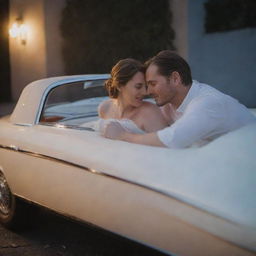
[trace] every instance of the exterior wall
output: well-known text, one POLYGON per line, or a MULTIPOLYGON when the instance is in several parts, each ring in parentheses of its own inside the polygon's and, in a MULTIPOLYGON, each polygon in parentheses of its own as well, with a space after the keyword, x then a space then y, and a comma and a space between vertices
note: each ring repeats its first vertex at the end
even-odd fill
POLYGON ((175 30, 175 34, 174 45, 177 51, 183 58, 187 59, 188 57, 188 1, 190 0, 170 0, 170 6, 172 14, 172 26, 175 30))
POLYGON ((46 67, 47 77, 55 76, 64 75, 64 62, 62 58, 62 54, 61 49, 62 38, 60 32, 60 24, 62 11, 66 4, 66 0, 45 0, 45 13, 46 17, 45 22, 46 44, 46 50, 47 54, 46 59, 46 67))
POLYGON ((11 71, 11 77, 12 99, 17 100, 22 90, 26 84, 36 79, 45 77, 46 75, 45 57, 46 53, 45 44, 45 34, 41 32, 44 30, 43 1, 25 0, 10 0, 10 26, 18 17, 22 16, 24 23, 28 26, 27 40, 25 45, 21 44, 18 38, 10 38, 9 45, 10 49, 11 71))
POLYGON ((24 23, 28 28, 26 44, 21 44, 18 38, 10 38, 9 42, 11 66, 11 78, 12 98, 15 102, 19 97, 20 93, 25 86, 32 81, 51 76, 59 75, 63 74, 63 70, 61 58, 60 36, 57 29, 59 25, 61 8, 64 4, 65 0, 57 0, 53 1, 49 0, 10 0, 10 16, 9 20, 10 26, 18 17, 22 17, 24 23), (54 10, 56 14, 52 14, 54 10))
MULTIPOLYGON (((192 69, 193 78, 203 82, 208 83, 222 91, 233 96, 249 107, 256 107, 256 80, 253 74, 256 73, 256 53, 255 49, 256 41, 256 29, 246 29, 220 33, 204 34, 204 2, 207 0, 170 0, 173 16, 172 25, 175 31, 175 46, 179 54, 187 59, 192 69)), ((22 16, 24 22, 28 27, 27 43, 23 45, 16 39, 10 38, 9 42, 11 66, 11 80, 12 96, 13 100, 17 100, 22 90, 29 82, 46 77, 64 75, 64 67, 61 54, 61 38, 59 28, 62 10, 65 5, 65 0, 10 0, 10 25, 14 22, 16 18, 22 16)))
POLYGON ((194 1, 190 0, 188 6, 189 13, 188 22, 188 61, 191 65, 193 77, 195 79, 207 83, 228 94, 236 98, 248 107, 256 107, 256 80, 255 76, 256 70, 256 52, 255 48, 256 42, 256 28, 250 29, 235 30, 228 32, 205 34, 204 31, 204 3, 207 0, 200 0, 194 1))

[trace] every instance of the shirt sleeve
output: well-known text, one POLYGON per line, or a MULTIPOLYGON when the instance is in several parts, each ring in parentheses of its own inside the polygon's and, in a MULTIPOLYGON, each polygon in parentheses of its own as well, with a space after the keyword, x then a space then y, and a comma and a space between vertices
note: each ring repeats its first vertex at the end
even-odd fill
POLYGON ((221 126, 223 122, 224 118, 223 103, 219 99, 214 97, 208 96, 209 97, 200 98, 191 102, 180 119, 177 120, 173 125, 157 132, 158 137, 162 143, 166 146, 170 148, 185 148, 190 146, 194 143, 209 136, 221 126))

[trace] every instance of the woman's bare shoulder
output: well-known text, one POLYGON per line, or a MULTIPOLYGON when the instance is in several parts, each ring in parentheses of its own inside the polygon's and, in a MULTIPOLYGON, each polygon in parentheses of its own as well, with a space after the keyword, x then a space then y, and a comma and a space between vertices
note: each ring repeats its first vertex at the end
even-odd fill
POLYGON ((158 114, 156 113, 161 113, 161 111, 159 107, 155 104, 151 102, 147 101, 145 101, 142 106, 141 110, 146 113, 149 112, 152 114, 152 112, 158 114))
POLYGON ((99 117, 104 118, 108 112, 112 104, 112 99, 107 99, 109 100, 106 100, 99 104, 98 109, 98 111, 99 117))
POLYGON ((160 109, 156 104, 149 102, 144 102, 141 111, 141 115, 140 115, 143 119, 143 126, 145 131, 150 132, 154 132, 158 130, 162 129, 168 126, 168 124, 164 118, 160 109))

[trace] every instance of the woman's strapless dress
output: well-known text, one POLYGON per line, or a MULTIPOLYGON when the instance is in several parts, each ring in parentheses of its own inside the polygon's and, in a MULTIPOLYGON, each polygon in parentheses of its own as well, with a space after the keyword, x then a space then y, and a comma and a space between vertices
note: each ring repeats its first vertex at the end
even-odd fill
POLYGON ((145 133, 145 131, 139 128, 132 120, 128 119, 99 119, 99 120, 88 123, 83 124, 80 126, 85 127, 89 127, 94 130, 98 132, 102 132, 103 131, 105 126, 110 122, 115 122, 120 124, 127 132, 141 134, 145 133))

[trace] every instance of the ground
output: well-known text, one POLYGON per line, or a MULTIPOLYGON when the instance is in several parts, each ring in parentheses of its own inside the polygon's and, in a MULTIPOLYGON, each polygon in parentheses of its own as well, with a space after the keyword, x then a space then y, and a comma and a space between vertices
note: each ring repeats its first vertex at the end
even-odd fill
POLYGON ((0 256, 97 256, 103 256, 107 255, 120 256, 131 256, 135 255, 144 256, 164 256, 166 255, 157 251, 113 234, 96 229, 92 227, 68 220, 45 210, 40 210, 36 223, 26 231, 12 232, 0 226, 0 256))

